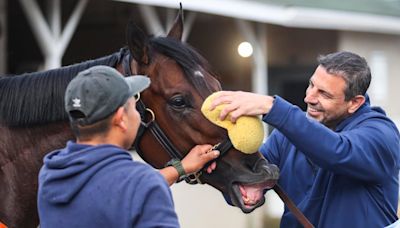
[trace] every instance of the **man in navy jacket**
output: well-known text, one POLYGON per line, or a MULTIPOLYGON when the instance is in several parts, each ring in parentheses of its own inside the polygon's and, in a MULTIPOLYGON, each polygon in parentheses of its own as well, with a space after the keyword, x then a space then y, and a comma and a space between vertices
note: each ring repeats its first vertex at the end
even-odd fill
MULTIPOLYGON (((262 146, 260 150, 268 161, 280 167, 280 185, 315 227, 350 227, 354 228, 383 227, 397 220, 397 214, 399 185, 398 181, 400 149, 399 142, 399 131, 381 108, 371 107, 366 93, 371 80, 370 70, 364 58, 349 52, 338 52, 319 57, 319 65, 310 79, 304 100, 307 105, 306 113, 278 96, 274 97, 244 92, 225 92, 215 99, 211 108, 223 103, 228 105, 220 112, 220 119, 227 117, 233 122, 242 115, 263 115, 263 121, 276 128, 262 146)), ((301 227, 291 212, 286 207, 281 222, 281 227, 301 227)))
MULTIPOLYGON (((127 150, 131 147, 136 136, 140 123, 140 116, 136 108, 135 96, 149 86, 150 82, 149 77, 139 76, 123 77, 119 72, 112 68, 104 66, 95 66, 78 74, 69 84, 66 90, 65 101, 65 108, 69 116, 72 129, 76 137, 76 141, 69 141, 66 147, 52 152, 45 156, 44 163, 39 175, 38 207, 41 228, 64 228, 116 227, 120 228, 137 227, 147 228, 156 227, 179 227, 177 216, 175 212, 171 193, 168 185, 178 180, 179 174, 175 167, 168 167, 162 170, 161 174, 146 164, 139 162, 133 161, 127 150)), ((218 152, 207 153, 211 149, 212 145, 197 145, 182 161, 182 168, 187 174, 197 171, 209 161, 216 158, 218 152)))

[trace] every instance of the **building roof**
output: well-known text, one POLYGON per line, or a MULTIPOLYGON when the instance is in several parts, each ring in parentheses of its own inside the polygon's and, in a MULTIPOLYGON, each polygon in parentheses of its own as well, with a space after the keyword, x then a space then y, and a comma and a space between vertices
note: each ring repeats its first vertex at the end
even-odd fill
POLYGON ((289 7, 296 6, 322 9, 339 10, 337 11, 353 12, 373 14, 389 16, 400 17, 400 0, 344 0, 346 1, 340 0, 250 0, 253 1, 258 2, 266 4, 271 4, 284 6, 289 7))
POLYGON ((400 0, 348 0, 344 1, 338 0, 113 0, 115 1, 157 6, 171 8, 178 8, 181 1, 184 9, 199 12, 224 16, 265 23, 291 27, 326 29, 353 31, 393 34, 400 34, 400 0))

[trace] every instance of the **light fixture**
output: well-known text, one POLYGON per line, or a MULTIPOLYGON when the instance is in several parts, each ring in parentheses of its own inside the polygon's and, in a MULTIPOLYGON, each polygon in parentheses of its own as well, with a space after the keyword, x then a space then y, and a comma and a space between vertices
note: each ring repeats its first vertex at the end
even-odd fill
POLYGON ((237 50, 238 50, 238 54, 242 57, 246 58, 252 55, 253 51, 253 49, 252 45, 248 42, 243 42, 239 44, 237 50))

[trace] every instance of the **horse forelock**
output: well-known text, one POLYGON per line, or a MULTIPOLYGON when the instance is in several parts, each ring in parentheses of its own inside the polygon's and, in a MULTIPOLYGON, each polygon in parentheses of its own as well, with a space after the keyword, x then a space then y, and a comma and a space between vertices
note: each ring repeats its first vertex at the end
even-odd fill
POLYGON ((216 78, 216 74, 212 71, 208 63, 194 48, 187 44, 179 41, 175 39, 166 37, 154 37, 150 39, 150 46, 156 50, 159 53, 164 55, 176 61, 176 62, 182 69, 184 73, 186 78, 196 89, 203 98, 207 97, 210 93, 214 91, 209 83, 208 83, 206 75, 216 78))
POLYGON ((64 109, 64 96, 65 90, 69 82, 81 71, 96 65, 105 65, 115 67, 122 58, 128 51, 124 48, 118 52, 108 56, 56 69, 41 72, 27 73, 20 75, 4 77, 0 77, 0 122, 4 125, 12 127, 20 127, 36 125, 54 122, 67 120, 67 115, 64 109))

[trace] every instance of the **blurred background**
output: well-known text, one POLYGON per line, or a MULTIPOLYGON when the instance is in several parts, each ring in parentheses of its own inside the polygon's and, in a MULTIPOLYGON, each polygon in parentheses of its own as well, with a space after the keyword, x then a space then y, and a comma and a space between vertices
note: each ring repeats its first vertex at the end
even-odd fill
MULTIPOLYGON (((0 0, 0 75, 10 75, 49 69, 97 58, 116 52, 125 45, 125 29, 127 22, 131 19, 149 34, 164 35, 175 18, 180 1, 182 2, 185 16, 184 40, 198 50, 210 63, 219 76, 223 89, 250 91, 272 95, 277 94, 304 109, 305 105, 303 100, 308 81, 316 66, 316 56, 342 50, 348 50, 359 54, 367 59, 372 70, 373 80, 368 92, 373 105, 382 106, 400 128, 400 106, 396 100, 400 98, 400 0, 217 0, 30 0, 0 0)), ((279 219, 283 210, 283 204, 272 191, 267 193, 267 201, 264 206, 247 215, 243 214, 239 209, 227 205, 219 191, 204 185, 191 186, 184 182, 171 187, 182 227, 224 227, 239 228, 278 227, 279 219)))

